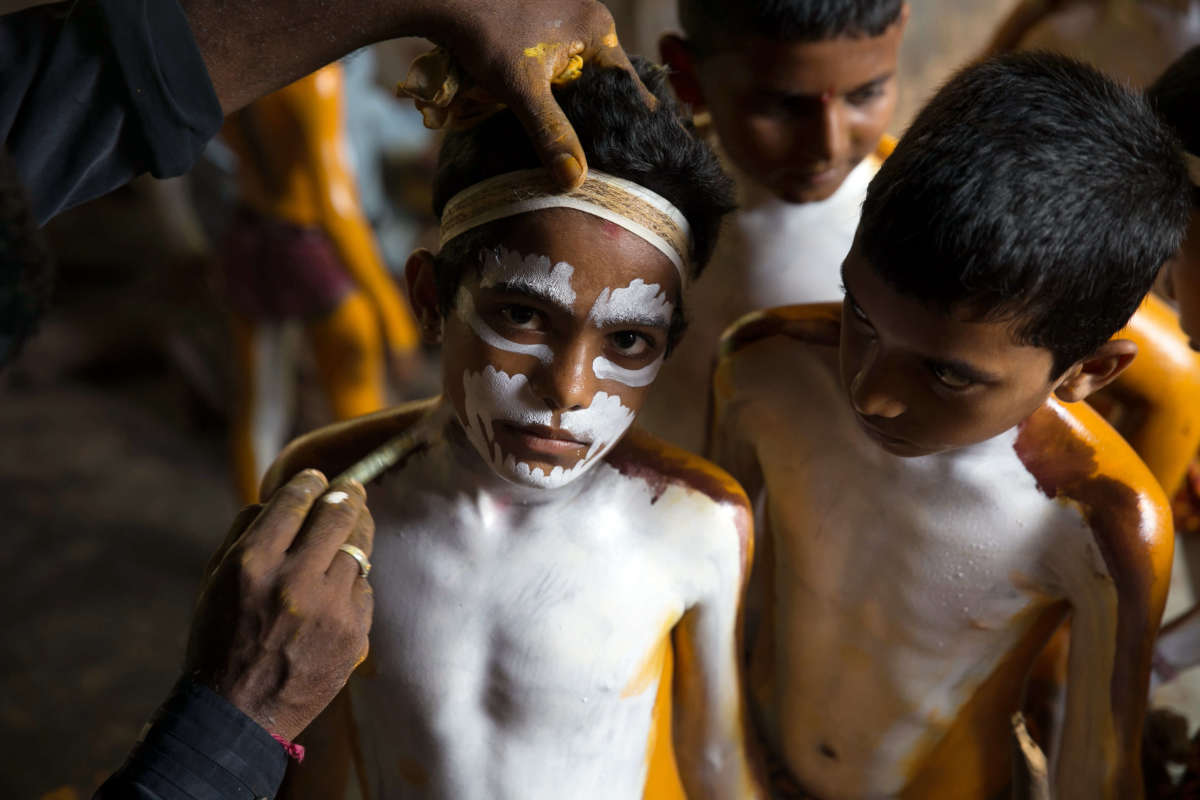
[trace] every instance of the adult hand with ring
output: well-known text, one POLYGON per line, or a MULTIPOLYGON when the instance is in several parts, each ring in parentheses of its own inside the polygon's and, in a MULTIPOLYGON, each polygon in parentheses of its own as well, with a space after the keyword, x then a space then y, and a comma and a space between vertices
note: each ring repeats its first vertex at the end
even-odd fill
POLYGON ((272 734, 292 740, 314 719, 344 686, 354 668, 366 658, 374 598, 366 579, 375 530, 362 485, 353 481, 329 487, 323 474, 307 469, 294 477, 261 506, 250 506, 239 515, 221 552, 214 558, 193 619, 185 673, 198 683, 211 688, 272 734))

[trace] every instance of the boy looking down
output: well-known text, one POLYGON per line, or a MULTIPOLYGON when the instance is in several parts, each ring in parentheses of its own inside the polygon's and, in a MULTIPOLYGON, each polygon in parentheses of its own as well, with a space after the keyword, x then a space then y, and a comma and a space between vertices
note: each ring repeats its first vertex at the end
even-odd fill
POLYGON ((1071 621, 1066 707, 1060 740, 1047 744, 1058 799, 1141 797, 1139 750, 1152 644, 1164 604, 1172 555, 1171 522, 1162 491, 1128 446, 1081 399, 1113 380, 1136 354, 1133 343, 1109 338, 1125 324, 1179 243, 1187 215, 1187 179, 1174 141, 1141 98, 1080 63, 1047 54, 1020 54, 969 67, 952 79, 922 111, 870 186, 854 246, 843 264, 844 304, 776 309, 748 317, 727 335, 715 379, 715 456, 763 506, 764 521, 747 622, 751 707, 775 762, 774 777, 824 800, 873 797, 992 798, 1007 785, 1009 716, 1018 709, 1028 669, 1047 638, 1068 613, 1071 621))
POLYGON ((684 36, 665 35, 659 47, 680 98, 711 117, 711 127, 739 188, 739 209, 725 230, 707 275, 692 294, 689 336, 665 366, 656 390, 643 413, 642 424, 675 443, 700 452, 704 441, 707 405, 705 400, 719 338, 723 330, 746 312, 780 304, 841 300, 839 267, 852 242, 866 188, 892 143, 883 138, 897 99, 897 57, 909 7, 901 0, 678 0, 684 36))
POLYGON ((736 642, 740 595, 750 556, 750 516, 744 495, 728 476, 701 460, 629 428, 665 356, 681 332, 683 289, 704 267, 732 197, 717 160, 681 116, 660 69, 641 65, 641 78, 659 99, 652 111, 627 72, 590 68, 555 94, 582 140, 590 171, 580 190, 558 195, 512 113, 504 111, 444 140, 434 192, 443 240, 439 254, 416 251, 405 273, 425 338, 442 343, 443 396, 318 431, 291 444, 268 475, 265 490, 309 464, 336 473, 402 433, 411 436, 412 451, 369 488, 375 523, 375 618, 370 659, 310 736, 311 754, 291 779, 292 797, 341 797, 352 764, 365 797, 540 798, 641 798, 654 753, 671 744, 654 740, 674 706, 674 748, 688 797, 732 799, 759 795, 747 761, 736 642))

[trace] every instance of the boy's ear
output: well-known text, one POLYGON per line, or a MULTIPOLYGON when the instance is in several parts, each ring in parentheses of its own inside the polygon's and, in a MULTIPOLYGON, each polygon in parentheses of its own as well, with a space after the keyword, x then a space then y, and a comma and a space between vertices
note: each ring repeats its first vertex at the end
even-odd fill
POLYGON ((678 98, 697 112, 706 110, 693 56, 687 45, 687 41, 677 34, 665 33, 659 40, 659 52, 661 60, 669 69, 669 79, 678 98))
POLYGON ((442 318, 439 308, 438 295, 434 274, 435 267, 433 254, 424 249, 417 249, 409 256, 405 268, 405 279, 409 297, 418 318, 423 342, 432 345, 440 343, 442 331, 442 318))
POLYGON ((1133 341, 1122 339, 1114 339, 1105 343, 1093 353, 1070 368, 1061 379, 1054 392, 1059 399, 1065 402, 1075 402, 1080 401, 1112 382, 1116 378, 1128 367, 1137 354, 1138 348, 1133 341))

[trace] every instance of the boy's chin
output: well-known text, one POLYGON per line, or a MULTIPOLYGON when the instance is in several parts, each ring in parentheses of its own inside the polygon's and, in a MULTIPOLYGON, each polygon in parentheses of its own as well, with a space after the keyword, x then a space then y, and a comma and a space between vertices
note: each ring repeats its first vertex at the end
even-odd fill
POLYGON ((507 453, 501 463, 491 465, 494 472, 503 479, 518 486, 537 489, 556 489, 568 485, 586 473, 593 464, 584 459, 566 465, 538 460, 527 461, 519 460, 513 455, 507 453))

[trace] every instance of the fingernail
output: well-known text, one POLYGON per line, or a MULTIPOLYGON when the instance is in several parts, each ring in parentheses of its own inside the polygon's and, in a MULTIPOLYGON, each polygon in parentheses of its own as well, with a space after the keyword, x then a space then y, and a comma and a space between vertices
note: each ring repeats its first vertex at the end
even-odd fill
POLYGON ((553 174, 560 185, 573 188, 581 182, 583 170, 578 160, 572 155, 568 153, 562 153, 555 158, 553 164, 553 174))
POLYGON ((324 502, 332 504, 338 504, 344 502, 349 498, 349 494, 347 492, 338 490, 326 494, 321 498, 324 502))

